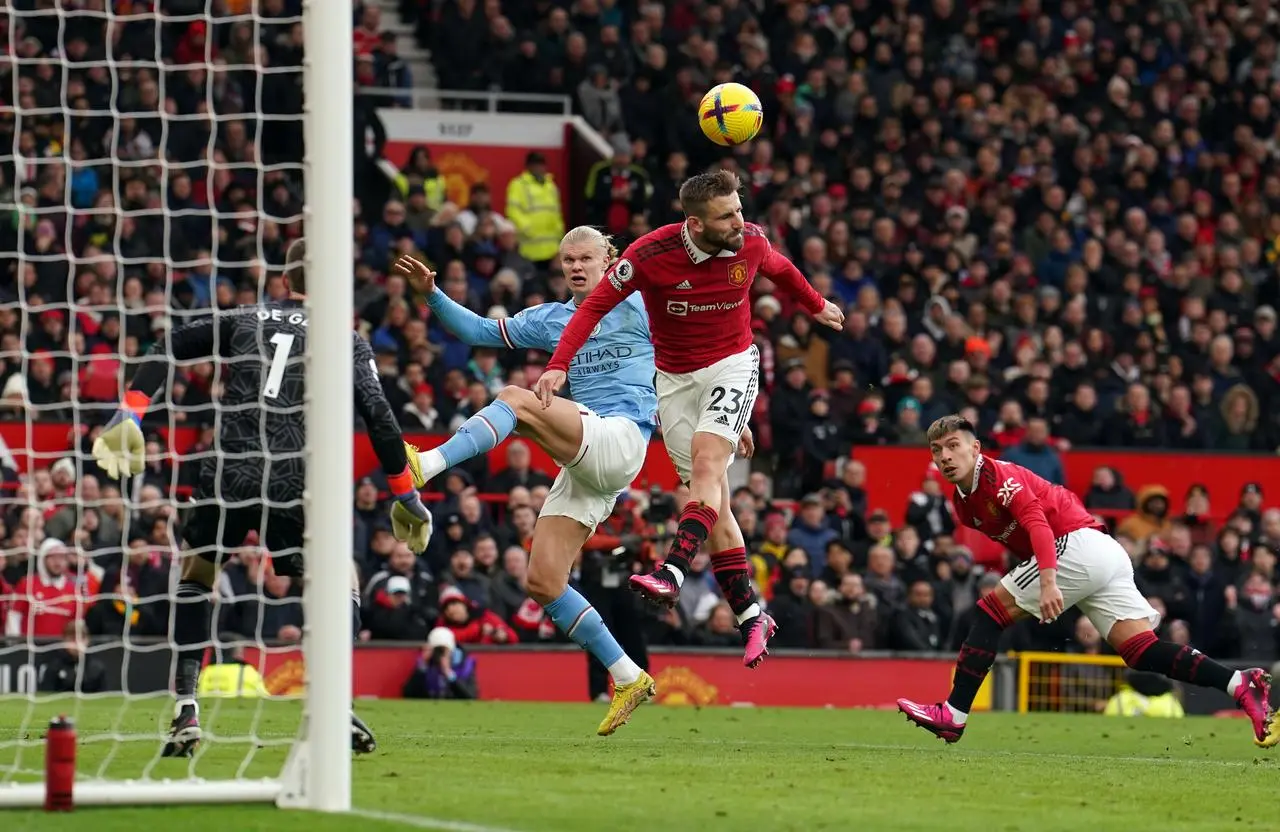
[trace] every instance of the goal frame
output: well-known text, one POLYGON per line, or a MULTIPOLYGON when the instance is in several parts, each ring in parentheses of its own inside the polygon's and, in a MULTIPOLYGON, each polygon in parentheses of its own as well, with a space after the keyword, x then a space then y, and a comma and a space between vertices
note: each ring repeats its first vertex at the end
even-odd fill
MULTIPOLYGON (((307 245, 309 339, 306 372, 307 466, 305 500, 307 565, 303 601, 305 623, 303 645, 306 683, 300 731, 280 774, 276 778, 213 780, 193 779, 77 781, 73 789, 76 806, 273 803, 282 808, 347 813, 351 808, 350 722, 353 638, 345 611, 350 601, 350 548, 331 541, 350 541, 350 484, 353 480, 353 423, 349 404, 354 379, 350 337, 353 305, 350 275, 342 273, 353 255, 353 65, 341 57, 352 55, 353 22, 350 14, 335 14, 330 0, 304 0, 302 10, 304 41, 303 79, 304 191, 303 219, 307 245)), ((0 785, 0 808, 38 808, 44 804, 44 782, 0 785)))

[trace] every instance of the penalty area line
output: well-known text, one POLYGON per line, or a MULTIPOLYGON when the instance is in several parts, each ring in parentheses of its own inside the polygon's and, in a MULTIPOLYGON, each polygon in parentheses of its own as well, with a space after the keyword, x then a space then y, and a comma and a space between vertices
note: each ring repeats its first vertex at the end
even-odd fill
POLYGON ((507 828, 445 819, 382 811, 353 808, 346 813, 361 818, 399 824, 419 829, 432 830, 439 832, 517 832, 507 828))

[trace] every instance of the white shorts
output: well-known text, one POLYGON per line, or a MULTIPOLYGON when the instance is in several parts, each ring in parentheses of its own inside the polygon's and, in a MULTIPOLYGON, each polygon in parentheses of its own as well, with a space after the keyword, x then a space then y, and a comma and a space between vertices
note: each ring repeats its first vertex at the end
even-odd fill
POLYGON ((665 446, 682 482, 689 483, 692 471, 692 443, 694 432, 707 432, 723 437, 736 449, 741 434, 749 422, 758 392, 759 350, 753 345, 745 351, 723 359, 708 367, 688 373, 675 374, 658 371, 656 376, 659 416, 665 446))
POLYGON ((582 405, 578 405, 582 420, 583 436, 582 444, 575 458, 563 467, 551 487, 540 514, 569 517, 593 530, 610 515, 620 493, 629 487, 639 473, 646 459, 647 444, 639 427, 630 419, 616 416, 602 417, 582 405))
MULTIPOLYGON (((1056 541, 1058 554, 1057 582, 1064 598, 1064 608, 1077 606, 1090 620, 1105 640, 1116 621, 1146 619, 1154 629, 1160 622, 1160 616, 1136 587, 1132 562, 1123 547, 1112 537, 1095 529, 1086 528, 1072 532, 1056 541)), ((1020 608, 1034 615, 1039 615, 1039 567, 1033 559, 1016 567, 1002 578, 1001 583, 1013 597, 1020 608)))

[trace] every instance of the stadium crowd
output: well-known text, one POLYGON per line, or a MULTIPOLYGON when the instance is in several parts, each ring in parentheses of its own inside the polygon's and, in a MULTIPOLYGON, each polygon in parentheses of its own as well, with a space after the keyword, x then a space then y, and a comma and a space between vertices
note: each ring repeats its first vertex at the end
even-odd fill
MULTIPOLYGON (((380 132, 376 106, 401 106, 400 98, 357 97, 356 325, 374 345, 385 388, 409 432, 449 432, 509 384, 531 386, 547 356, 468 349, 442 329, 387 268, 396 253, 418 252, 438 269, 444 290, 482 315, 503 316, 569 292, 544 238, 562 233, 561 198, 624 242, 680 215, 675 193, 686 174, 719 163, 742 174, 746 208, 821 292, 848 305, 846 332, 829 337, 756 282, 754 327, 763 358, 753 473, 735 498, 760 587, 780 625, 778 646, 854 650, 953 650, 977 594, 994 580, 955 539, 941 489, 925 484, 894 529, 857 461, 831 466, 861 444, 919 444, 931 419, 958 410, 981 428, 984 444, 1061 483, 1061 453, 1088 446, 1275 453, 1280 444, 1280 118, 1280 16, 1268 3, 1062 4, 1019 3, 703 2, 402 0, 444 88, 564 94, 614 148, 577 194, 551 179, 535 153, 513 191, 545 190, 554 212, 509 196, 502 214, 491 209, 493 183, 454 206, 427 146, 414 153, 394 183, 378 172, 364 136, 380 132), (764 101, 766 131, 750 146, 723 153, 699 134, 695 107, 706 87, 733 79, 750 85, 764 101)), ((297 0, 262 0, 259 17, 162 22, 136 17, 106 33, 101 1, 47 13, 47 3, 18 3, 0 25, 21 60, 0 65, 4 104, 0 239, 0 419, 75 423, 65 460, 20 476, 12 452, 0 456, 10 501, 1 532, 0 590, 23 587, 36 552, 52 585, 61 573, 114 596, 74 611, 98 634, 164 635, 175 508, 166 498, 195 474, 162 458, 123 496, 84 452, 148 347, 182 320, 283 292, 277 275, 288 241, 301 233, 300 82, 297 0)), ((376 479, 355 484, 353 548, 366 585, 365 639, 422 639, 439 621, 463 644, 551 639, 554 629, 523 591, 527 544, 549 481, 517 441, 497 475, 483 461, 443 476, 435 540, 419 559, 392 538, 376 479)), ((1220 654, 1278 659, 1280 517, 1251 483, 1234 511, 1210 514, 1206 493, 1131 492, 1110 469, 1097 471, 1089 507, 1135 512, 1117 527, 1172 634, 1220 654)), ((252 539, 227 573, 221 630, 290 641, 300 635, 299 587, 271 574, 252 539)), ((713 580, 696 568, 675 611, 645 615, 650 643, 738 646, 738 632, 713 580)), ((622 560, 645 563, 670 525, 647 492, 627 495, 584 554, 582 580, 622 560)), ((197 428, 196 451, 210 448, 219 371, 211 362, 184 369, 148 424, 197 428)), ((374 5, 355 2, 354 73, 362 86, 404 87, 409 79, 374 5)), ((1067 619, 1054 627, 1011 630, 1012 643, 1056 649, 1089 641, 1067 619)), ((10 635, 41 619, 9 616, 10 635)))

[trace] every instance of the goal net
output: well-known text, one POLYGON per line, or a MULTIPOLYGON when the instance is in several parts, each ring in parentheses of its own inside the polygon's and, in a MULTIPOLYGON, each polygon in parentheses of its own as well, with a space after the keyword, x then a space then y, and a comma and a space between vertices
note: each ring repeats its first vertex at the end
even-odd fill
MULTIPOLYGON (((154 343, 166 344, 176 328, 203 316, 277 296, 286 246, 306 227, 312 263, 351 263, 351 19, 327 0, 214 0, 8 0, 1 22, 7 41, 0 148, 0 258, 0 383, 0 507, 0 807, 43 804, 46 730, 55 716, 73 719, 77 735, 76 805, 260 801, 327 810, 349 809, 350 634, 347 619, 350 549, 308 546, 306 579, 274 577, 261 539, 239 540, 217 585, 200 699, 203 740, 192 756, 165 758, 160 751, 174 711, 173 596, 181 566, 181 529, 204 464, 221 453, 215 444, 227 367, 215 360, 176 362, 143 423, 149 462, 144 475, 113 482, 97 467, 89 450, 154 343)), ((308 431, 307 474, 307 540, 349 541, 351 460, 350 279, 339 270, 309 303, 306 422, 308 431)))
POLYGON ((1128 669, 1122 659, 1116 655, 1021 652, 1017 654, 1018 674, 1018 691, 1017 704, 1019 712, 1101 713, 1105 710, 1109 701, 1125 686, 1128 669))

